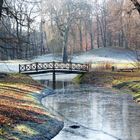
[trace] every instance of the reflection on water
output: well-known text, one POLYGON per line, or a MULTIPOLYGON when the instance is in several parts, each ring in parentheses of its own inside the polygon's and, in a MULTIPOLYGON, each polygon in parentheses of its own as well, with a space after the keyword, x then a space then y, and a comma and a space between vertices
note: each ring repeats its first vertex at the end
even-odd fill
MULTIPOLYGON (((70 81, 76 76, 78 75, 76 74, 66 74, 60 73, 56 73, 56 80, 59 81, 70 81)), ((31 75, 33 79, 38 80, 48 80, 52 81, 52 73, 45 73, 45 74, 31 75)))
MULTIPOLYGON (((74 77, 78 75, 76 74, 70 74, 56 73, 56 89, 63 89, 69 85, 73 83, 71 82, 74 77)), ((38 81, 42 84, 51 88, 53 87, 52 84, 53 84, 52 81, 52 73, 48 73, 44 74, 36 75, 31 75, 33 79, 38 81)))
POLYGON ((65 90, 65 91, 60 89, 56 90, 57 94, 49 96, 43 99, 43 103, 52 113, 61 117, 64 121, 65 125, 63 129, 53 140, 140 140, 140 106, 132 102, 132 97, 128 95, 124 94, 118 94, 117 91, 109 89, 90 87, 91 86, 85 87, 71 86, 69 85, 65 90), (79 127, 76 129, 71 128, 73 124, 79 127))
MULTIPOLYGON (((65 82, 67 81, 56 81, 56 89, 63 89, 69 85, 73 83, 69 81, 65 82)), ((40 83, 44 85, 52 88, 53 82, 49 80, 39 80, 40 83)))

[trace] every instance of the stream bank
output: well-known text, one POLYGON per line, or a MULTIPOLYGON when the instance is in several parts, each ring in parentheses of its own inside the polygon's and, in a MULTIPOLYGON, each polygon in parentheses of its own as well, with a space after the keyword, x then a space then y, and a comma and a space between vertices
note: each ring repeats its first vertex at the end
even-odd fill
POLYGON ((127 93, 132 95, 135 102, 140 102, 140 73, 139 71, 135 72, 120 72, 102 71, 92 71, 94 72, 90 72, 83 75, 79 75, 73 80, 77 83, 84 84, 90 84, 94 86, 103 87, 115 88, 121 90, 123 92, 124 89, 126 93, 126 91, 129 92, 127 93))
POLYGON ((20 74, 7 74, 1 73, 0 82, 0 139, 3 140, 49 140, 53 137, 58 134, 58 133, 63 127, 63 122, 59 119, 51 115, 43 105, 42 106, 41 99, 49 94, 47 93, 49 92, 53 92, 40 84, 31 78, 31 77, 20 74))

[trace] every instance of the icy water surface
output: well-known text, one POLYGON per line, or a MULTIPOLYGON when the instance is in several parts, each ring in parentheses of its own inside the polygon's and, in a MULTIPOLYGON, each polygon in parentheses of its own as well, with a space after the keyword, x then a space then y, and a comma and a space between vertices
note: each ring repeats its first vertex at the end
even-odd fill
POLYGON ((68 86, 65 90, 63 89, 56 90, 56 94, 47 97, 43 99, 43 104, 48 108, 50 112, 62 118, 65 124, 63 130, 52 140, 140 140, 140 106, 132 102, 132 97, 126 94, 121 94, 114 90, 94 87, 88 86, 80 87, 71 85, 73 86, 68 86))

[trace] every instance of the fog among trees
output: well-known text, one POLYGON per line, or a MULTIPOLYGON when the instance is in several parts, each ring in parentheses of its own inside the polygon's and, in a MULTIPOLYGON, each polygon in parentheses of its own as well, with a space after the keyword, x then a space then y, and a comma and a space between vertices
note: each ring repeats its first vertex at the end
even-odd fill
POLYGON ((74 53, 80 53, 86 51, 92 50, 96 48, 107 47, 119 47, 131 49, 135 50, 139 50, 140 46, 140 1, 138 0, 75 0, 10 0, 1 0, 0 3, 0 60, 9 59, 29 59, 35 56, 45 54, 47 53, 62 54, 62 58, 65 63, 74 53))

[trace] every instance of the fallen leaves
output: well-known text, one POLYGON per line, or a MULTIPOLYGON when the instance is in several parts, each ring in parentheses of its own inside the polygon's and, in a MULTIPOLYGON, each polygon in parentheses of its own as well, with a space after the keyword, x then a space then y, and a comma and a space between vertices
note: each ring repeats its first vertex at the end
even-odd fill
MULTIPOLYGON (((14 126, 23 122, 32 122, 40 124, 45 123, 47 122, 46 117, 46 112, 40 105, 37 101, 37 97, 33 95, 37 95, 41 93, 37 92, 43 88, 40 84, 39 84, 30 78, 30 77, 18 75, 7 75, 9 76, 4 79, 0 79, 0 126, 7 126, 12 128, 14 126)), ((5 130, 2 128, 4 127, 0 128, 0 135, 5 135, 6 130, 5 130)), ((22 126, 20 130, 21 131, 24 133, 28 134, 27 131, 28 130, 25 126, 22 130, 22 126)))

